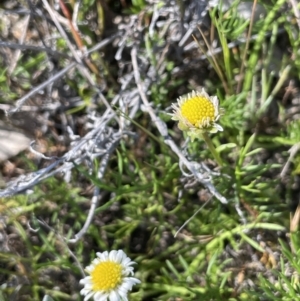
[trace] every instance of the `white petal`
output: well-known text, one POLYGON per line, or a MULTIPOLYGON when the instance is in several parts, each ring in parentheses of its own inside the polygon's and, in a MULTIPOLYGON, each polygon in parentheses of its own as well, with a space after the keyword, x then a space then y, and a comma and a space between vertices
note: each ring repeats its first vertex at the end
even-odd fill
POLYGON ((133 285, 141 283, 137 278, 129 277, 131 278, 125 278, 124 277, 123 282, 120 287, 123 290, 131 290, 133 285))
POLYGON ((84 296, 85 296, 92 290, 84 288, 81 290, 80 289, 80 294, 84 296))
POLYGON ((215 127, 218 131, 223 131, 222 125, 221 127, 219 124, 216 124, 214 125, 215 127))
POLYGON ((123 261, 126 257, 126 255, 122 250, 118 250, 116 257, 116 262, 121 263, 123 263, 123 261))
POLYGON ((91 291, 93 289, 93 285, 91 284, 86 284, 82 290, 83 291, 84 290, 91 291))
POLYGON ((94 297, 94 300, 97 301, 107 301, 109 295, 108 293, 98 292, 97 292, 94 297))
POLYGON ((112 290, 110 294, 109 295, 109 300, 112 301, 120 301, 120 297, 118 293, 113 290, 112 290))
POLYGON ((90 292, 89 294, 85 296, 84 301, 86 301, 92 297, 94 293, 95 292, 90 292))
POLYGON ((127 296, 128 290, 127 288, 121 285, 121 286, 118 287, 118 292, 120 295, 120 296, 124 298, 124 296, 127 296))
POLYGON ((135 262, 131 261, 132 260, 128 257, 126 257, 122 262, 122 264, 127 266, 132 264, 135 262))
POLYGON ((102 253, 98 252, 96 254, 101 260, 102 261, 107 259, 108 257, 108 252, 106 251, 102 253))
POLYGON ((133 267, 128 267, 130 268, 127 268, 122 272, 123 276, 127 276, 132 275, 134 274, 133 267))
POLYGON ((123 301, 127 300, 127 295, 128 291, 125 292, 123 291, 118 290, 119 296, 120 294, 120 299, 123 301))
POLYGON ((133 277, 130 277, 130 281, 131 281, 135 284, 133 285, 137 284, 140 284, 142 282, 138 279, 133 277))
POLYGON ((79 283, 85 285, 86 284, 90 284, 91 282, 92 277, 90 276, 88 276, 84 278, 79 281, 79 283))
POLYGON ((116 261, 117 251, 116 250, 112 250, 109 254, 109 259, 112 261, 116 261))
POLYGON ((217 97, 218 96, 215 96, 211 98, 213 104, 216 110, 217 108, 218 110, 219 105, 219 101, 217 97))
POLYGON ((89 266, 84 269, 89 273, 91 273, 93 271, 95 267, 93 266, 89 266))

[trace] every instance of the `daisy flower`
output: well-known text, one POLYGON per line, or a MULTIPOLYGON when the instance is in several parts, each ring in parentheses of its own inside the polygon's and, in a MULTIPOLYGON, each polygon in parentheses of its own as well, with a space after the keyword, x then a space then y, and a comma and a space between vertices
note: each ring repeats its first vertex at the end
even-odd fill
POLYGON ((79 292, 85 296, 84 301, 86 301, 92 297, 94 298, 94 301, 128 301, 127 296, 128 291, 131 290, 133 285, 140 283, 140 280, 133 277, 127 277, 134 274, 132 265, 135 263, 121 250, 114 250, 110 252, 96 253, 97 258, 92 261, 91 265, 86 267, 86 271, 90 274, 79 282, 85 287, 79 292))
POLYGON ((203 88, 201 92, 196 91, 192 91, 192 93, 178 99, 177 104, 172 104, 173 112, 171 115, 173 120, 179 121, 178 125, 179 129, 183 131, 187 131, 187 133, 191 138, 193 140, 198 137, 203 133, 209 132, 214 133, 219 131, 223 131, 223 129, 220 125, 216 123, 220 117, 221 113, 219 106, 219 102, 217 96, 209 96, 203 88))

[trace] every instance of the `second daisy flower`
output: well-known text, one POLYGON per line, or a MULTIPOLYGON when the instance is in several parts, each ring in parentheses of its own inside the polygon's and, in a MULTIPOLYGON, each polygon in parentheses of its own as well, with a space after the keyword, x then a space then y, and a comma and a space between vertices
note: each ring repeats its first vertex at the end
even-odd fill
POLYGON ((219 107, 219 102, 217 96, 209 96, 203 88, 201 92, 195 91, 188 95, 183 97, 179 97, 177 104, 172 105, 173 110, 172 119, 179 121, 178 126, 182 131, 187 131, 187 133, 191 138, 193 140, 200 137, 202 133, 208 132, 215 133, 219 131, 223 131, 223 127, 216 123, 221 115, 221 111, 219 107))

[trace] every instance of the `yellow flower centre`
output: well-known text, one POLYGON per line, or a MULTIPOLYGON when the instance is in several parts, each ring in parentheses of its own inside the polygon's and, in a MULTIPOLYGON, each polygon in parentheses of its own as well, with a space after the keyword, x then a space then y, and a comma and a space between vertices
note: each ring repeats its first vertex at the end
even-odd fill
POLYGON ((103 262, 99 263, 91 273, 93 288, 94 291, 109 291, 114 289, 121 283, 122 279, 122 266, 119 264, 115 262, 111 261, 105 261, 107 262, 103 262))
POLYGON ((210 100, 205 97, 198 96, 194 96, 185 101, 181 106, 181 112, 182 116, 186 118, 192 125, 197 126, 209 126, 211 123, 215 118, 215 109, 213 104, 210 100))

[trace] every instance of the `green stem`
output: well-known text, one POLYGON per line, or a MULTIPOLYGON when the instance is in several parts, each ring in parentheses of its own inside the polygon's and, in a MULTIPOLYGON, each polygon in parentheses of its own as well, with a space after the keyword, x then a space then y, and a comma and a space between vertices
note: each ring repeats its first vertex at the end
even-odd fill
POLYGON ((215 159, 219 165, 219 166, 223 166, 223 162, 221 158, 217 152, 210 138, 206 132, 204 132, 203 134, 202 132, 202 137, 206 143, 209 149, 213 155, 215 159))

